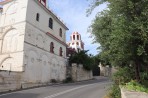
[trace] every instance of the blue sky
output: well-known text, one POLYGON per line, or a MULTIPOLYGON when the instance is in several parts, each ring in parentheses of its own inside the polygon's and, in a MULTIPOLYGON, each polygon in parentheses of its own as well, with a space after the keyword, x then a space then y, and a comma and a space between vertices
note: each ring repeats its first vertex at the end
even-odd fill
MULTIPOLYGON (((59 17, 60 17, 61 21, 62 19, 66 25, 69 29, 66 33, 66 38, 68 42, 70 39, 70 37, 71 33, 76 31, 80 33, 82 37, 82 40, 85 44, 85 50, 89 50, 89 53, 94 55, 98 54, 97 50, 95 49, 100 45, 98 44, 92 44, 93 40, 93 38, 88 37, 90 36, 90 32, 87 32, 88 27, 90 26, 97 13, 98 12, 99 12, 106 8, 106 6, 107 5, 103 4, 95 9, 92 14, 88 17, 86 17, 86 9, 90 8, 89 7, 90 1, 94 1, 92 0, 49 0, 49 6, 50 10, 51 10, 59 17)), ((5 0, 0 0, 0 1, 4 1, 5 0)))
POLYGON ((101 11, 107 7, 105 6, 107 5, 103 4, 94 10, 92 14, 88 17, 86 17, 86 9, 90 8, 89 7, 90 1, 93 1, 91 0, 49 0, 49 8, 59 17, 63 20, 66 25, 69 29, 66 34, 66 38, 68 42, 70 40, 70 36, 72 32, 76 31, 80 33, 82 37, 82 39, 85 44, 85 50, 89 50, 89 54, 90 53, 94 55, 98 53, 96 49, 99 45, 97 44, 92 44, 93 38, 90 38, 90 33, 86 31, 91 24, 97 13, 97 12, 101 11))

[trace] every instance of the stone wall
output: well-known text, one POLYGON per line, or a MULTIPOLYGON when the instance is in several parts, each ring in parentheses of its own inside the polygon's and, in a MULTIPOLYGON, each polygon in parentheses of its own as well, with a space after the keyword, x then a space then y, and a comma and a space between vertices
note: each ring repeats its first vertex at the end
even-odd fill
POLYGON ((0 71, 0 92, 8 91, 13 90, 20 89, 21 87, 21 83, 20 80, 21 82, 21 77, 22 73, 20 72, 12 72, 4 71, 0 71))
POLYGON ((103 66, 101 64, 99 65, 100 69, 100 74, 101 76, 105 76, 110 77, 111 75, 117 71, 117 69, 115 67, 103 66))
POLYGON ((129 91, 123 88, 121 88, 121 98, 148 98, 148 94, 143 92, 129 91))
POLYGON ((92 73, 92 71, 88 71, 83 68, 83 65, 79 64, 80 65, 76 64, 72 64, 71 70, 71 74, 73 81, 79 81, 88 80, 93 78, 92 73))

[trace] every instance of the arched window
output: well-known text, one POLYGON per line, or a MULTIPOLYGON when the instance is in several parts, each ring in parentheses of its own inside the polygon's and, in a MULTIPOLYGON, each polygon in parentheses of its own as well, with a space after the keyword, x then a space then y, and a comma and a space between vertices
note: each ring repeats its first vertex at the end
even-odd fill
POLYGON ((77 40, 79 40, 79 35, 77 35, 77 40))
POLYGON ((40 15, 38 12, 36 15, 36 21, 39 21, 40 15))
POLYGON ((49 28, 53 29, 53 19, 51 18, 49 18, 49 28))
POLYGON ((50 44, 50 52, 53 53, 54 53, 54 43, 52 41, 50 44))
POLYGON ((62 48, 61 46, 59 50, 59 55, 62 56, 63 56, 62 53, 63 53, 62 48))
POLYGON ((73 40, 75 40, 75 35, 73 35, 73 40))
POLYGON ((78 41, 76 44, 79 45, 78 41))
POLYGON ((60 37, 62 37, 62 29, 60 27, 59 32, 60 37))

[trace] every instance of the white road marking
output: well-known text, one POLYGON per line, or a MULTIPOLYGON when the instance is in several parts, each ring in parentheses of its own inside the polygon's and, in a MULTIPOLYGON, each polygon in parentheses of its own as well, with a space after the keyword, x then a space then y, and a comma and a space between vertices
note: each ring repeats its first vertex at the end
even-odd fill
POLYGON ((89 86, 94 85, 99 83, 93 83, 95 84, 90 84, 81 86, 71 89, 61 92, 54 94, 43 98, 52 98, 56 97, 60 95, 62 95, 69 92, 79 89, 89 86))
MULTIPOLYGON (((71 89, 61 92, 54 94, 43 98, 54 98, 55 97, 69 92, 82 88, 93 85, 98 84, 102 85, 100 84, 107 84, 104 82, 102 83, 95 83, 81 86, 71 89)), ((22 93, 22 91, 17 91, 15 92, 3 94, 0 94, 0 98, 2 96, 5 96, 17 93, 22 93)), ((35 88, 33 89, 37 89, 39 88, 35 88)), ((22 90, 25 91, 27 90, 22 90)))

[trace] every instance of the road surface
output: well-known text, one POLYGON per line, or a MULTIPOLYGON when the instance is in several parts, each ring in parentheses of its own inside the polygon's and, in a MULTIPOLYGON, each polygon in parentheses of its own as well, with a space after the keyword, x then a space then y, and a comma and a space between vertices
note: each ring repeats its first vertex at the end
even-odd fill
POLYGON ((56 85, 52 85, 44 87, 37 88, 24 90, 15 92, 12 92, 4 94, 0 94, 0 98, 103 98, 103 95, 104 97, 107 91, 107 89, 111 83, 107 78, 99 77, 95 78, 97 79, 86 81, 74 83, 64 84, 56 85))

